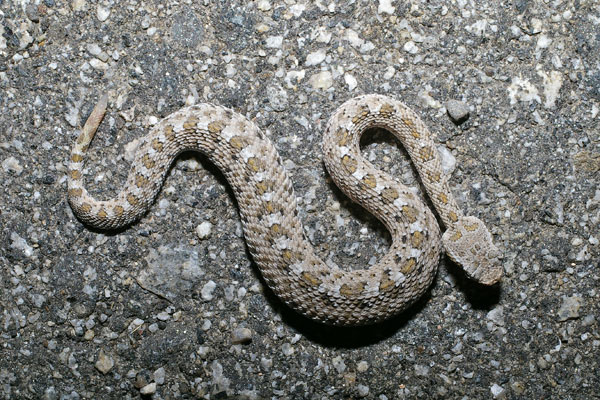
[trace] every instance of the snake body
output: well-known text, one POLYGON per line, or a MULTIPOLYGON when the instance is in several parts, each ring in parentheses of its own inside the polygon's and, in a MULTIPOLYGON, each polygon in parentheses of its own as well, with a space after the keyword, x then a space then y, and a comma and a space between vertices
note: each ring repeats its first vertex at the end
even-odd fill
POLYGON ((302 314, 320 322, 343 326, 375 323, 405 310, 426 291, 435 276, 442 248, 473 279, 484 284, 493 284, 501 278, 502 272, 498 251, 487 228, 479 219, 463 215, 450 190, 430 133, 417 115, 401 102, 382 95, 365 95, 348 100, 336 110, 328 122, 323 139, 324 161, 333 180, 347 195, 377 217, 391 233, 392 243, 386 255, 367 269, 348 271, 327 265, 315 255, 315 251, 305 236, 297 211, 297 203, 291 182, 272 143, 252 121, 230 109, 206 103, 184 108, 171 114, 156 124, 140 144, 124 187, 113 200, 97 201, 89 195, 82 182, 84 155, 106 110, 107 98, 103 97, 90 116, 72 149, 68 177, 68 201, 81 222, 100 229, 116 229, 131 224, 150 208, 159 191, 171 163, 183 151, 192 150, 202 152, 222 171, 236 196, 247 245, 267 284, 287 304, 302 314), (433 214, 410 189, 376 168, 361 156, 359 141, 362 133, 370 127, 381 127, 395 135, 406 148, 426 190, 446 229, 443 235, 433 214))

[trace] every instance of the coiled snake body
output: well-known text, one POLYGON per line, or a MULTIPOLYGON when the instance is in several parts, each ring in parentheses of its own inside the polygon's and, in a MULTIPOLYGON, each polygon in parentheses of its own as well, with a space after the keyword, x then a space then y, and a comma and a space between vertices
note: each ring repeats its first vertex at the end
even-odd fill
POLYGON ((233 110, 210 104, 193 105, 175 112, 160 121, 140 143, 124 188, 114 199, 99 202, 89 195, 82 183, 84 155, 106 110, 107 99, 104 95, 90 116, 72 149, 69 168, 68 199, 75 214, 86 224, 103 229, 115 229, 132 223, 151 207, 171 163, 181 151, 194 150, 204 153, 223 173, 235 193, 248 247, 266 282, 284 302, 299 312, 315 320, 334 325, 362 325, 380 321, 404 310, 418 299, 430 285, 436 273, 442 246, 451 258, 464 269, 469 277, 484 284, 493 284, 500 279, 502 272, 498 251, 492 242, 491 234, 479 219, 462 215, 450 190, 430 133, 418 117, 401 102, 382 95, 366 95, 349 100, 337 109, 329 120, 323 139, 324 162, 335 183, 351 198, 377 217, 391 233, 392 242, 388 252, 379 262, 367 269, 348 271, 328 266, 316 256, 312 246, 306 238, 296 210, 297 204, 290 180, 273 145, 255 124, 233 110), (405 146, 446 229, 443 235, 433 214, 411 190, 376 168, 361 156, 359 142, 362 132, 371 127, 381 127, 393 133, 405 146))

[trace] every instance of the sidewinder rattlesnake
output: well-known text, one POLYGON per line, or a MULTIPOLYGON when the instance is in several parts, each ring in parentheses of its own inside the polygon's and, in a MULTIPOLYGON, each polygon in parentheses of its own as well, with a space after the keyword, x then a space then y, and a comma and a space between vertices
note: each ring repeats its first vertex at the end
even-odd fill
POLYGON ((461 266, 469 277, 488 286, 499 281, 502 275, 500 254, 483 222, 474 217, 463 215, 450 190, 430 133, 416 114, 401 102, 382 95, 366 95, 351 99, 338 108, 328 122, 323 139, 324 162, 335 183, 351 198, 377 217, 391 233, 392 241, 388 252, 379 262, 366 269, 347 271, 328 266, 316 256, 313 247, 305 237, 291 183, 274 146, 255 124, 242 115, 224 107, 208 104, 195 105, 176 111, 157 123, 141 141, 124 187, 113 200, 99 201, 89 195, 82 182, 84 155, 108 106, 105 94, 94 109, 72 149, 68 177, 68 200, 74 212, 81 221, 93 227, 109 230, 127 226, 143 215, 151 206, 174 159, 183 151, 194 150, 205 154, 223 173, 236 196, 247 245, 267 284, 284 302, 297 311, 317 321, 343 326, 375 323, 401 312, 416 301, 429 287, 436 273, 442 246, 453 261, 461 266), (359 141, 363 132, 370 127, 381 127, 395 135, 407 150, 430 199, 446 229, 442 237, 436 218, 411 190, 376 168, 361 156, 359 141))

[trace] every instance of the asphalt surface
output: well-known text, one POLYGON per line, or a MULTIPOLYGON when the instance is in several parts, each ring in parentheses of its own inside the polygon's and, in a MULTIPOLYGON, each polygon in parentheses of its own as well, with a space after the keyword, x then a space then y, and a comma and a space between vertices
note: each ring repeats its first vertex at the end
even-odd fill
MULTIPOLYGON (((116 1, 0 1, 0 399, 238 398, 243 399, 481 399, 598 398, 600 379, 600 271, 600 7, 596 1, 313 1, 116 1), (175 163, 154 206, 139 222, 118 232, 100 232, 84 226, 74 216, 66 200, 66 171, 70 147, 98 98, 107 91, 110 107, 88 154, 85 179, 91 194, 107 200, 121 188, 139 139, 160 119, 187 104, 210 102, 230 107, 256 122, 274 142, 292 176, 306 233, 323 259, 347 268, 364 268, 384 254, 390 241, 384 227, 335 189, 321 161, 320 137, 330 113, 346 100, 359 94, 380 93, 398 98, 414 109, 434 132, 461 208, 485 221, 504 257, 505 275, 499 287, 485 288, 471 282, 446 257, 442 258, 437 278, 428 294, 406 313, 377 326, 338 330, 308 321, 283 305, 268 289, 246 249, 235 199, 223 175, 200 154, 183 154, 175 163)), ((364 141, 364 155, 377 166, 419 189, 419 182, 403 147, 379 130, 364 141)))

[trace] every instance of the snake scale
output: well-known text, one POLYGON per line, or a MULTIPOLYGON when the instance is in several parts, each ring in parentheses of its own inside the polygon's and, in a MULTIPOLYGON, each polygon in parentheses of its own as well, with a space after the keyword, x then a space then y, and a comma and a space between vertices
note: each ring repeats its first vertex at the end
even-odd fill
POLYGON ((109 230, 127 226, 142 216, 151 206, 174 159, 183 151, 192 150, 205 154, 223 173, 235 193, 247 245, 266 282, 279 298, 301 314, 324 323, 341 326, 362 325, 378 322, 401 312, 412 304, 427 290, 435 276, 442 248, 475 281, 488 285, 498 282, 502 275, 500 253, 493 243, 491 235, 481 220, 462 213, 451 192, 430 132, 416 114, 401 102, 383 95, 366 95, 354 98, 341 105, 330 118, 323 137, 324 162, 335 183, 351 198, 377 217, 391 233, 392 241, 388 252, 375 264, 366 269, 348 271, 327 265, 318 257, 305 235, 297 211, 297 202, 290 179, 274 146, 255 124, 242 115, 224 107, 205 103, 184 108, 171 114, 156 124, 141 141, 124 187, 114 199, 102 201, 92 198, 83 186, 84 155, 107 109, 107 96, 103 95, 93 111, 72 148, 68 174, 68 200, 74 212, 82 222, 92 227, 109 230), (363 131, 380 126, 395 135, 407 150, 430 199, 446 229, 442 237, 438 223, 432 212, 410 189, 376 168, 361 156, 359 141, 363 131))

